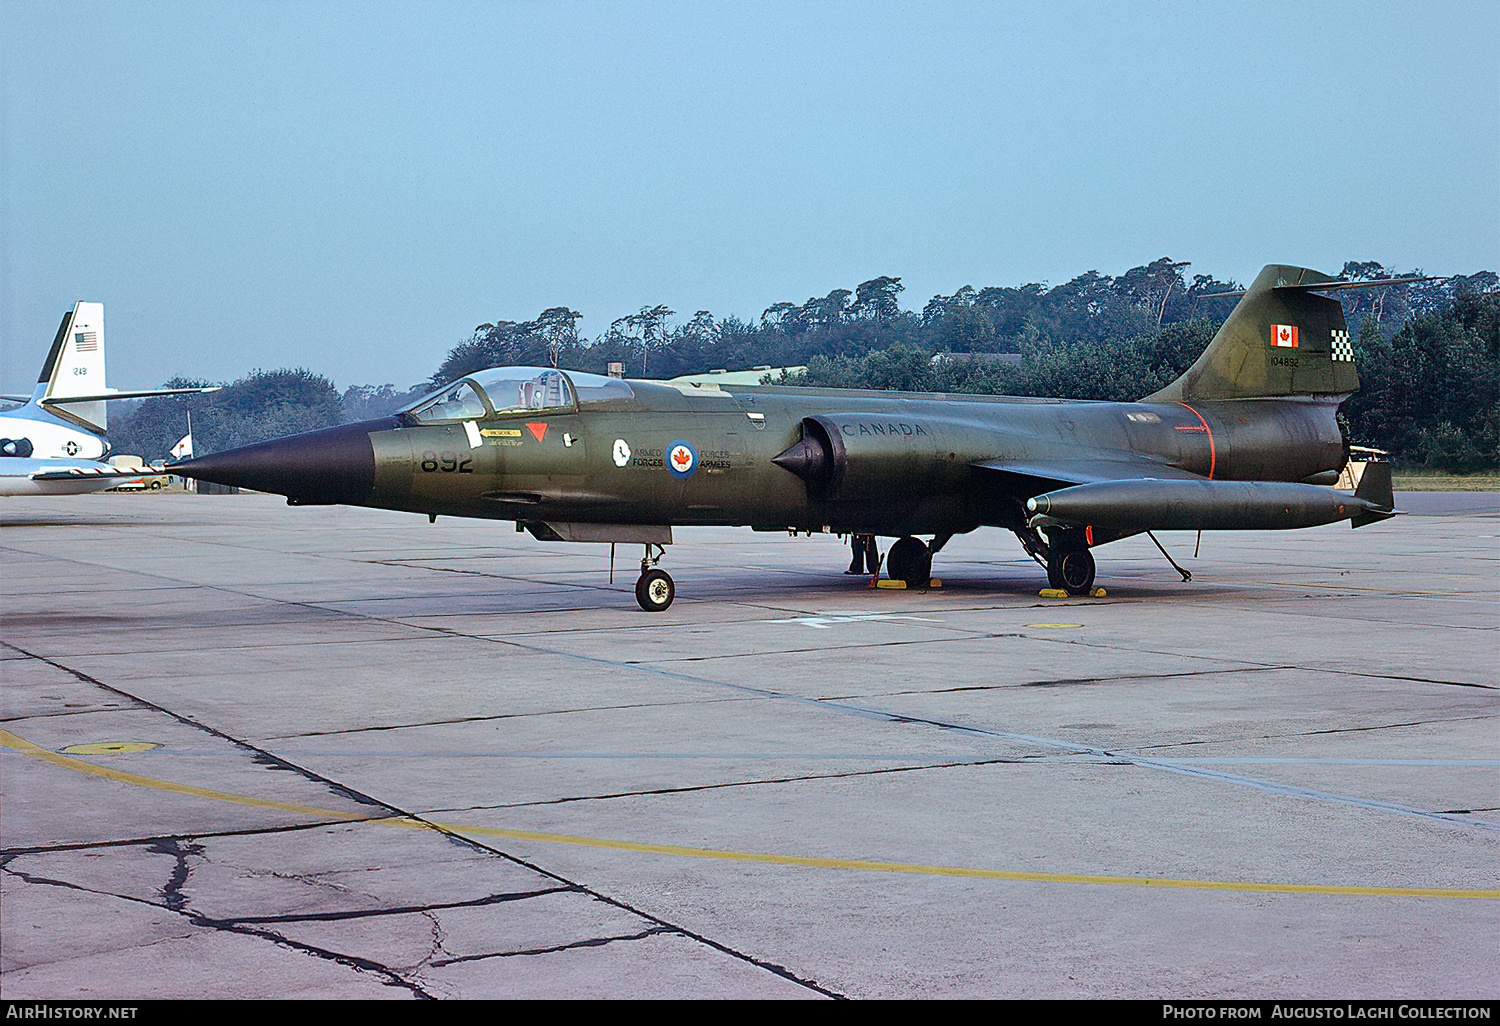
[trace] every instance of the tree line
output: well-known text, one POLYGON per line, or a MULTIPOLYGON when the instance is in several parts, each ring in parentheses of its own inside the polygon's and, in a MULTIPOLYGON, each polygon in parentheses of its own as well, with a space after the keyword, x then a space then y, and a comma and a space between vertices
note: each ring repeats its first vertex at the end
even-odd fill
MULTIPOLYGON (((1134 400, 1169 383, 1198 357, 1236 302, 1240 284, 1187 273, 1190 264, 1163 258, 1113 277, 1090 271, 1058 286, 966 287, 930 299, 920 311, 900 308, 901 280, 887 275, 797 303, 774 302, 754 322, 701 310, 684 320, 663 304, 616 319, 594 340, 579 335, 580 313, 567 307, 550 307, 532 320, 485 323, 450 349, 429 379, 409 387, 356 385, 339 392, 327 378, 304 369, 254 372, 209 396, 143 400, 113 430, 115 449, 158 458, 182 435, 189 408, 200 454, 289 433, 388 414, 432 389, 485 367, 509 364, 553 366, 602 374, 618 362, 627 377, 656 378, 757 366, 805 366, 807 372, 784 382, 793 385, 1134 400)), ((1500 278, 1488 272, 1338 294, 1354 334, 1362 389, 1344 408, 1354 442, 1389 450, 1401 464, 1452 470, 1500 468, 1500 278)), ((1338 277, 1352 281, 1417 276, 1371 262, 1349 262, 1338 277)))

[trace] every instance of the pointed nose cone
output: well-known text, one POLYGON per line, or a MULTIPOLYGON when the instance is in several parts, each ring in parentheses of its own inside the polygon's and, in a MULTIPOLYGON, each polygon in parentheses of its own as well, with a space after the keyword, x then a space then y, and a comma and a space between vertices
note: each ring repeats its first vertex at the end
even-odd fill
POLYGON ((172 473, 225 485, 284 495, 294 502, 312 504, 360 504, 368 500, 374 487, 375 458, 369 433, 399 426, 394 418, 350 424, 266 441, 171 464, 164 468, 172 473))
POLYGON ((814 436, 809 435, 776 456, 770 461, 807 481, 816 481, 826 476, 830 461, 826 447, 814 436))

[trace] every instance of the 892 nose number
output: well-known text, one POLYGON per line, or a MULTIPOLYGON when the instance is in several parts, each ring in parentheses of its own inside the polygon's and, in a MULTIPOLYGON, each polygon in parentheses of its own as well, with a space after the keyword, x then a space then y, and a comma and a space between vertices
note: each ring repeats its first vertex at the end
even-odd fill
POLYGON ((420 466, 423 472, 472 473, 472 459, 467 456, 460 456, 458 452, 447 451, 440 453, 429 450, 422 454, 420 466))

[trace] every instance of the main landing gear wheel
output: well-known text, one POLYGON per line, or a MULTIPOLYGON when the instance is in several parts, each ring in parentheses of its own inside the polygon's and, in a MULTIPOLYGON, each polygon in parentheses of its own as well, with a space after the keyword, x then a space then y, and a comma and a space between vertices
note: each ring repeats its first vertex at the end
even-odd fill
POLYGON ((932 554, 927 545, 913 537, 907 536, 900 539, 893 544, 886 557, 886 568, 888 576, 894 580, 901 580, 914 587, 927 587, 931 577, 932 554))
POLYGON ((635 586, 636 601, 645 612, 662 612, 670 606, 675 596, 675 586, 670 574, 660 569, 650 569, 642 572, 635 586))
POLYGON ((1050 546, 1047 562, 1048 582, 1055 589, 1064 590, 1075 597, 1090 594, 1095 578, 1095 562, 1087 546, 1079 539, 1059 539, 1050 546))

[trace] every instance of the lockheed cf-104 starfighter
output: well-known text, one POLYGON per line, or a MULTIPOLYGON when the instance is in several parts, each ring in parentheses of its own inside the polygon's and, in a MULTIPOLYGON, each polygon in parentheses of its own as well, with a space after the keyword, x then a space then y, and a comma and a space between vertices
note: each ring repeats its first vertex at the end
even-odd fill
POLYGON ((1348 283, 1305 268, 1271 264, 1260 273, 1197 361, 1173 384, 1134 403, 759 386, 722 386, 632 381, 548 368, 500 367, 471 374, 387 417, 269 441, 168 465, 173 473, 287 496, 289 504, 347 504, 427 514, 513 521, 540 540, 636 543, 646 546, 635 594, 643 610, 663 610, 674 600, 674 581, 658 564, 676 526, 711 525, 878 535, 896 539, 885 562, 889 577, 926 585, 933 558, 953 536, 983 527, 1007 528, 1046 570, 1051 586, 1075 595, 1089 594, 1095 579, 1095 547, 1154 529, 1235 530, 1302 528, 1348 520, 1357 528, 1394 513, 1388 465, 1369 464, 1354 494, 1334 489, 1350 453, 1336 416, 1338 405, 1359 387, 1353 348, 1339 301, 1317 293, 1378 283, 1348 283))

